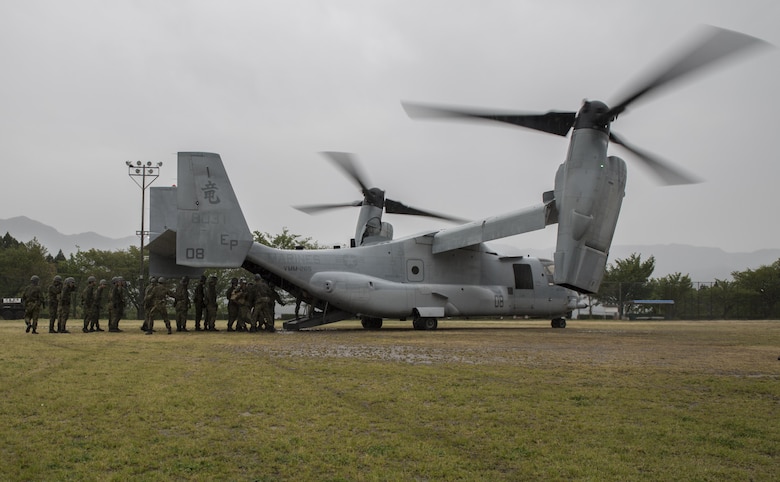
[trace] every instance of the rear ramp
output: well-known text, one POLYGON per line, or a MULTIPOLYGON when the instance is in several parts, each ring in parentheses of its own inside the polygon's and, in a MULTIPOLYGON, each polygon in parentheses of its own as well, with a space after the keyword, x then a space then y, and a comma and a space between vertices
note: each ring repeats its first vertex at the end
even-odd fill
POLYGON ((284 322, 283 325, 284 329, 289 330, 297 330, 314 327, 354 318, 356 314, 346 312, 339 309, 326 309, 322 311, 315 311, 305 317, 301 317, 284 322))

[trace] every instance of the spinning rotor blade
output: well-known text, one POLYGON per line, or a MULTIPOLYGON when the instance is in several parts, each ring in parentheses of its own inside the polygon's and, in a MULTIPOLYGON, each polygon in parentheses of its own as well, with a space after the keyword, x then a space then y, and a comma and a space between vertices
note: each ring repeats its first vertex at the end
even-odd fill
MULTIPOLYGON (((685 48, 667 64, 640 82, 638 86, 598 117, 584 118, 590 124, 609 128, 611 123, 634 102, 649 94, 682 78, 699 72, 712 65, 734 57, 750 48, 771 45, 763 40, 737 32, 710 26, 702 27, 699 38, 685 48)), ((402 103, 407 113, 411 118, 466 119, 483 119, 508 123, 566 137, 569 130, 574 124, 578 114, 573 112, 550 111, 544 114, 526 114, 453 108, 419 104, 402 103)), ((666 184, 672 185, 696 183, 701 181, 648 152, 628 144, 615 134, 610 134, 611 141, 622 146, 633 154, 666 184)))
POLYGON ((542 114, 533 114, 474 110, 466 108, 454 108, 414 103, 402 102, 404 108, 410 118, 417 119, 481 119, 507 123, 565 137, 573 124, 576 114, 575 112, 562 112, 552 111, 542 114))
POLYGON ((701 180, 674 167, 669 163, 663 160, 659 157, 638 148, 627 143, 613 132, 610 132, 610 141, 614 143, 622 146, 637 157, 649 170, 659 178, 661 182, 667 185, 674 185, 693 184, 701 182, 701 180))
POLYGON ((309 214, 316 214, 323 211, 340 208, 347 207, 360 207, 363 201, 360 200, 349 203, 329 204, 303 205, 305 206, 292 206, 296 209, 302 212, 309 214))
POLYGON ((322 152, 322 154, 349 176, 360 188, 365 196, 369 190, 369 189, 365 180, 365 176, 360 170, 357 162, 355 158, 352 154, 343 152, 322 152))
POLYGON ((621 101, 615 104, 605 115, 606 120, 612 121, 632 103, 643 96, 669 83, 731 56, 750 47, 762 45, 768 45, 765 41, 741 33, 712 26, 703 27, 700 38, 665 68, 635 89, 621 101))
POLYGON ((386 213, 425 216, 453 222, 463 223, 468 221, 455 217, 422 210, 405 205, 397 201, 386 199, 384 191, 378 188, 369 188, 366 183, 366 177, 361 171, 358 160, 353 154, 342 152, 322 152, 328 159, 350 177, 360 188, 364 196, 363 200, 355 201, 350 203, 322 204, 299 206, 292 206, 298 210, 310 214, 316 214, 328 210, 346 207, 360 207, 364 205, 369 205, 384 209, 386 213))
POLYGON ((464 219, 446 215, 430 212, 407 206, 402 203, 389 199, 385 199, 385 212, 392 214, 414 215, 430 217, 458 223, 465 223, 469 221, 464 219))

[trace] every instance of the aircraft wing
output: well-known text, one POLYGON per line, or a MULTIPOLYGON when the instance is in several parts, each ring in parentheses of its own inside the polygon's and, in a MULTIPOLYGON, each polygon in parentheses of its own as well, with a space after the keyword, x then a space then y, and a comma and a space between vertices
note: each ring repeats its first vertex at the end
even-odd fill
POLYGON ((506 214, 488 218, 437 232, 434 236, 432 250, 434 254, 475 245, 485 242, 506 237, 542 229, 549 225, 557 222, 557 216, 554 200, 549 200, 541 204, 506 214))

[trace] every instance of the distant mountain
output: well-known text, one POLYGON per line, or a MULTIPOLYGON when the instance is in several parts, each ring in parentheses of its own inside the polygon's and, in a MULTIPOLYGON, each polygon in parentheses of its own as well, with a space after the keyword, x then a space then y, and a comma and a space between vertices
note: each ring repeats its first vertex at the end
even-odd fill
MULTIPOLYGON (((765 249, 748 253, 728 253, 719 248, 703 247, 675 244, 667 245, 618 245, 612 247, 608 262, 627 258, 634 253, 639 253, 644 261, 651 256, 655 256, 656 268, 652 277, 659 278, 678 272, 689 275, 693 282, 710 282, 716 279, 731 279, 731 272, 757 268, 763 265, 769 265, 780 259, 780 249, 765 249)), ((92 232, 73 235, 64 235, 51 227, 25 217, 17 217, 0 221, 0 237, 8 232, 17 240, 25 242, 35 238, 54 256, 61 249, 66 256, 76 252, 78 247, 83 251, 94 249, 114 251, 137 245, 139 241, 136 235, 118 239, 108 238, 92 232)), ((544 258, 552 258, 553 248, 543 250, 528 250, 527 254, 544 258)))
POLYGON ((93 232, 70 235, 66 235, 49 226, 23 216, 0 220, 0 236, 4 236, 7 231, 12 237, 21 242, 27 242, 35 238, 44 246, 51 255, 56 256, 60 249, 66 257, 80 249, 84 251, 94 249, 111 251, 125 249, 130 246, 139 244, 139 237, 133 236, 117 239, 105 237, 93 232))

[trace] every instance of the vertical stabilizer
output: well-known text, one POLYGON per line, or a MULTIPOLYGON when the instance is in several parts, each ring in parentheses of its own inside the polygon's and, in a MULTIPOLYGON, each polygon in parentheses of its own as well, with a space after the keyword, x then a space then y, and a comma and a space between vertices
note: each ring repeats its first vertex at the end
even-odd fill
POLYGON ((202 268, 176 265, 175 261, 176 249, 176 229, 178 216, 176 187, 151 187, 150 192, 150 242, 147 246, 149 253, 149 275, 154 276, 163 276, 169 278, 174 278, 184 276, 197 277, 204 272, 202 268))
POLYGON ((177 203, 176 187, 150 187, 150 225, 149 240, 153 241, 165 232, 169 230, 176 231, 177 219, 178 214, 177 209, 177 203))
POLYGON ((179 152, 178 157, 178 179, 177 200, 178 210, 176 252, 176 261, 179 265, 202 267, 238 267, 242 265, 253 242, 252 237, 219 154, 195 152, 179 152))

